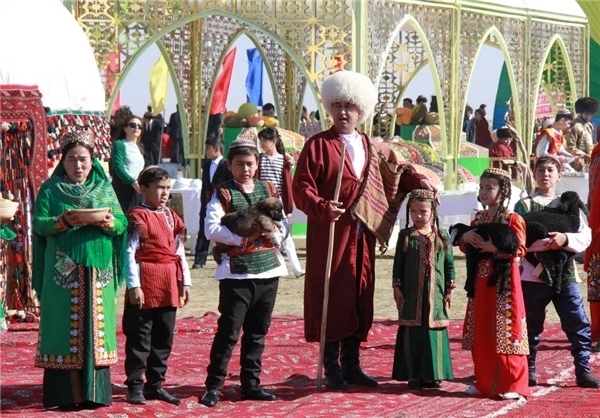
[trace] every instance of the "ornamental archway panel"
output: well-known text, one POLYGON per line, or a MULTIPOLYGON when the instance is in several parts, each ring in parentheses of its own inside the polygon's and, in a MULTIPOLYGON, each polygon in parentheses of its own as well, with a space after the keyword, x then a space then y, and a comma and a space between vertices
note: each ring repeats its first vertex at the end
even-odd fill
POLYGON ((532 88, 538 85, 539 74, 546 63, 546 57, 549 46, 553 43, 553 39, 558 35, 562 41, 566 54, 569 58, 570 62, 570 71, 572 71, 574 83, 571 87, 576 98, 585 95, 586 83, 585 77, 587 34, 585 26, 581 25, 560 25, 551 23, 546 21, 532 20, 531 25, 531 33, 536 35, 531 37, 531 60, 533 67, 530 73, 530 84, 532 88))
MULTIPOLYGON (((422 28, 412 15, 405 15, 391 34, 392 39, 390 47, 385 51, 386 60, 377 77, 377 86, 379 93, 379 102, 377 110, 380 112, 377 124, 373 129, 374 132, 384 131, 391 134, 395 110, 399 105, 402 95, 412 79, 426 64, 430 64, 431 73, 433 78, 433 82, 438 99, 438 105, 443 109, 444 99, 437 76, 436 64, 426 39, 422 28), (386 118, 381 117, 382 110, 385 112, 386 118)), ((442 133, 445 137, 445 119, 440 120, 442 127, 442 133)), ((445 144, 448 141, 441 141, 445 144)))
MULTIPOLYGON (((386 51, 390 42, 395 42, 396 30, 399 24, 409 15, 419 24, 425 34, 424 38, 430 47, 434 62, 431 68, 436 70, 442 96, 439 103, 443 110, 440 114, 440 122, 447 141, 451 133, 447 130, 451 115, 451 60, 444 58, 452 56, 452 37, 448 35, 453 21, 452 9, 448 7, 424 5, 387 0, 378 2, 370 2, 368 7, 369 13, 368 34, 369 40, 368 57, 370 78, 376 80, 389 59, 386 51)), ((396 80, 390 83, 398 87, 384 94, 396 98, 400 96, 405 86, 401 87, 401 83, 396 80)), ((414 45, 413 52, 417 54, 422 45, 424 40, 420 39, 421 46, 414 45)), ((406 34, 410 40, 415 38, 416 34, 406 34)), ((416 60, 420 60, 417 55, 416 60)))
MULTIPOLYGON (((193 31, 197 30, 197 25, 192 22, 176 28, 162 37, 160 41, 163 45, 169 56, 172 62, 176 77, 174 81, 177 85, 174 90, 179 90, 181 95, 178 99, 182 102, 183 106, 180 106, 181 113, 185 113, 185 121, 192 120, 190 113, 186 110, 193 108, 192 93, 196 79, 194 75, 197 68, 198 64, 193 62, 192 57, 196 55, 190 52, 198 49, 194 43, 193 31)), ((196 146, 189 144, 186 150, 186 155, 192 154, 197 152, 196 146)))
MULTIPOLYGON (((522 41, 526 38, 526 20, 511 16, 484 14, 474 11, 464 10, 460 16, 463 23, 461 33, 461 48, 459 88, 459 109, 464 109, 467 104, 467 96, 474 66, 482 46, 486 44, 491 45, 501 50, 508 68, 511 79, 511 86, 512 94, 515 99, 517 113, 520 107, 526 106, 528 92, 525 66, 527 61, 522 41)), ((521 128, 521 113, 517 118, 517 129, 521 128)), ((462 124, 462 118, 456 122, 462 124)))
MULTIPOLYGON (((577 96, 574 79, 573 66, 570 61, 563 41, 559 35, 555 35, 551 40, 544 53, 545 57, 535 82, 535 104, 539 100, 540 92, 544 93, 548 99, 554 112, 561 108, 565 108, 572 109, 577 96)), ((535 111, 531 116, 533 124, 535 122, 535 111)))
MULTIPOLYGON (((517 130, 521 132, 522 126, 522 104, 525 99, 526 86, 523 85, 526 81, 523 76, 525 71, 523 57, 514 57, 515 54, 519 54, 519 51, 512 48, 507 44, 506 39, 496 26, 491 26, 480 40, 479 46, 471 69, 471 73, 465 74, 468 77, 467 88, 463 96, 460 97, 461 103, 461 109, 464 109, 468 103, 468 95, 471 82, 473 79, 475 64, 484 45, 491 46, 500 50, 503 55, 503 61, 506 65, 510 82, 512 105, 515 113, 517 130)), ((511 42, 514 43, 514 41, 519 35, 519 30, 511 31, 509 27, 506 33, 509 38, 512 36, 511 42)), ((524 24, 521 30, 525 31, 524 24)))

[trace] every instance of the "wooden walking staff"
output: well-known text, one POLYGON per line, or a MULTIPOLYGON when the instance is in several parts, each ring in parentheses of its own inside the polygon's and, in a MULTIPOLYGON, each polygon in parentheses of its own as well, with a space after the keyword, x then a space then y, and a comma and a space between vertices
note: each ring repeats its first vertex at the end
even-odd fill
MULTIPOLYGON (((333 250, 335 227, 335 221, 331 221, 330 225, 328 247, 325 275, 323 304, 322 317, 320 332, 320 348, 316 383, 317 387, 317 390, 321 390, 322 384, 322 378, 324 363, 324 357, 326 338, 326 329, 328 312, 329 286, 332 266, 333 250)), ((338 201, 342 178, 344 169, 345 159, 346 144, 342 141, 341 156, 341 161, 336 184, 333 201, 338 201)))

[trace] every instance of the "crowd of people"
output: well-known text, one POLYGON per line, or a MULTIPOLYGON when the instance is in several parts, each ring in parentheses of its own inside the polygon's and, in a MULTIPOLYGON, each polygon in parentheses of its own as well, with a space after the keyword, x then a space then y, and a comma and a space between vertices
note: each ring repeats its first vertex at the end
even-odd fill
MULTIPOLYGON (((567 172, 579 172, 588 170, 591 160, 591 154, 600 132, 591 121, 598 111, 598 102, 592 97, 582 97, 577 100, 574 105, 576 116, 567 109, 560 109, 554 118, 545 118, 538 123, 533 144, 532 156, 537 158, 547 153, 557 155, 562 164, 562 171, 567 172)), ((486 118, 486 105, 482 104, 474 112, 472 107, 467 105, 464 112, 463 129, 467 141, 488 149, 490 157, 510 159, 516 158, 518 149, 524 149, 522 141, 514 127, 509 124, 494 131, 490 131, 489 123, 486 118)))
MULTIPOLYGON (((379 382, 361 369, 360 352, 373 323, 376 245, 388 239, 403 198, 408 197, 406 224, 398 236, 390 291, 398 307, 399 324, 391 376, 413 388, 440 388, 453 377, 448 331, 448 313, 457 285, 451 241, 438 219, 439 189, 411 165, 397 160, 392 151, 357 130, 375 108, 378 92, 368 77, 351 71, 339 71, 325 79, 320 89, 324 106, 334 126, 308 139, 296 162, 286 153, 276 128, 263 129, 256 140, 241 137, 232 142, 226 156, 219 136, 205 140, 206 161, 202 169, 201 234, 195 249, 194 267, 205 267, 210 240, 231 246, 213 273, 219 284, 219 315, 200 403, 211 408, 219 403, 232 353, 241 335, 241 395, 243 400, 274 401, 277 396, 261 388, 262 357, 281 276, 288 275, 283 249, 297 277, 304 276, 304 337, 307 342, 324 342, 323 369, 327 388, 342 391, 352 385, 376 388, 379 382), (300 267, 285 217, 277 241, 281 247, 260 231, 242 238, 220 223, 223 214, 242 210, 268 197, 281 198, 286 216, 296 207, 307 215, 306 271, 300 267), (324 318, 323 298, 327 284, 331 309, 324 318), (325 238, 332 227, 331 240, 325 238)), ((41 319, 35 365, 44 368, 43 389, 45 408, 75 409, 111 405, 110 366, 116 364, 119 351, 124 351, 128 403, 139 405, 153 398, 177 405, 182 401, 163 389, 173 344, 176 310, 190 302, 192 282, 184 250, 185 224, 167 205, 170 189, 169 173, 146 160, 138 144, 156 119, 126 115, 115 138, 110 180, 94 155, 94 137, 86 131, 64 135, 60 142, 62 157, 58 167, 41 188, 33 212, 33 286, 40 299, 41 319), (116 297, 122 284, 127 288, 122 324, 126 347, 117 347, 116 297), (90 219, 89 208, 105 209, 100 218, 90 219)), ((504 253, 471 229, 460 238, 460 250, 472 247, 482 253, 469 291, 464 323, 463 348, 470 350, 476 376, 466 395, 513 400, 531 396, 530 387, 537 385, 536 361, 548 303, 553 302, 571 346, 577 386, 600 389, 600 381, 592 375, 589 363, 594 343, 600 344, 600 241, 599 201, 594 175, 600 168, 600 151, 590 143, 589 121, 597 109, 595 100, 587 98, 575 105, 579 116, 569 132, 572 114, 560 110, 552 126, 536 140, 535 192, 510 209, 511 177, 502 168, 488 168, 481 174, 478 197, 483 209, 475 213, 472 225, 499 223, 509 226, 519 243, 515 253, 504 253), (525 247, 526 227, 522 215, 532 211, 554 211, 561 199, 555 190, 566 165, 584 161, 590 164, 590 226, 583 214, 577 233, 550 232, 550 237, 525 247), (587 317, 581 293, 572 273, 558 291, 539 275, 543 266, 522 260, 526 253, 560 249, 576 253, 586 251, 585 266, 589 276, 592 323, 587 317), (508 260, 510 266, 507 278, 493 273, 499 259, 508 260), (571 160, 563 153, 565 133, 569 138, 571 160)), ((145 156, 157 151, 149 141, 145 156)), ((419 97, 418 107, 428 99, 419 97)))

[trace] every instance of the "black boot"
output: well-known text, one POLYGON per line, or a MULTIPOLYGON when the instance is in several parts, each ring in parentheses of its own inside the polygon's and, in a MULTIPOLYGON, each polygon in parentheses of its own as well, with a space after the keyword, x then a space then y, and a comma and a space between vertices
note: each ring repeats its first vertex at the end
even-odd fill
POLYGON ((325 376, 325 384, 329 389, 338 390, 343 390, 347 389, 347 384, 343 377, 338 359, 339 359, 339 342, 331 342, 325 344, 324 360, 325 376))
POLYGON ((375 387, 379 384, 377 381, 364 373, 360 367, 359 357, 360 341, 357 337, 348 337, 342 340, 341 349, 341 357, 342 375, 348 384, 354 384, 362 386, 375 387))

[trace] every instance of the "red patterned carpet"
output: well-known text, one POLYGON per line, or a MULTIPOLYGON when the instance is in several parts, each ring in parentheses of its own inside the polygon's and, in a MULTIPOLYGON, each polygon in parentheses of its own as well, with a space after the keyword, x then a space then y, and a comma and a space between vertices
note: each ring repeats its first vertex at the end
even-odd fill
MULTIPOLYGON (((543 336, 545 341, 539 356, 538 373, 541 385, 534 389, 532 399, 524 403, 466 397, 462 392, 471 383, 472 368, 469 352, 460 349, 460 323, 454 322, 450 329, 452 356, 456 380, 445 383, 441 390, 409 390, 406 384, 390 380, 395 337, 398 327, 391 321, 379 321, 375 323, 368 343, 364 344, 361 356, 364 369, 381 382, 377 389, 352 389, 346 392, 316 392, 315 382, 318 345, 304 343, 302 322, 299 318, 280 317, 274 318, 264 357, 263 385, 281 399, 276 402, 241 402, 239 394, 239 349, 234 353, 223 399, 217 407, 210 409, 198 404, 197 397, 202 394, 208 355, 216 322, 214 313, 200 318, 185 318, 179 320, 166 388, 185 401, 178 407, 152 400, 142 407, 126 404, 122 362, 111 369, 114 391, 112 407, 69 413, 69 417, 116 417, 120 418, 142 416, 171 417, 230 417, 234 416, 261 417, 492 417, 496 416, 525 417, 600 417, 600 390, 580 389, 575 386, 569 346, 558 324, 550 325, 543 336)), ((1 398, 2 414, 25 417, 67 416, 63 413, 43 410, 41 392, 42 370, 32 367, 37 331, 14 329, 0 336, 2 353, 1 398)), ((592 368, 600 375, 600 354, 592 359, 592 368)), ((118 339, 123 345, 123 335, 118 339)))

